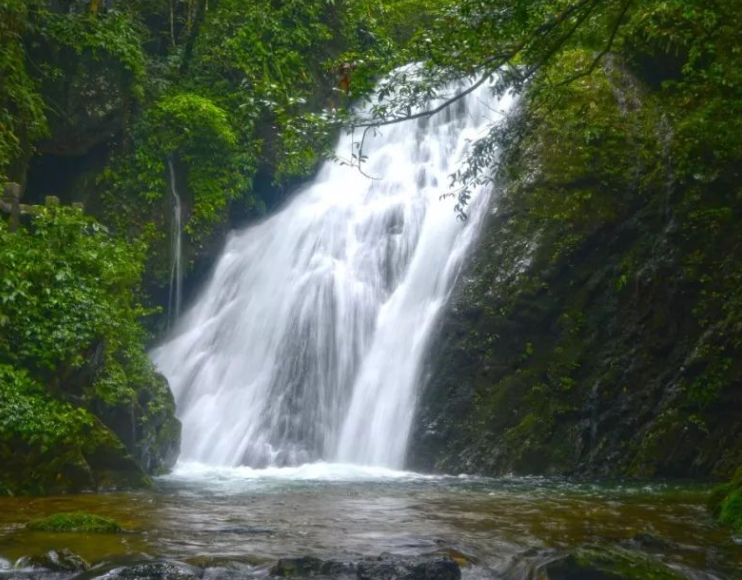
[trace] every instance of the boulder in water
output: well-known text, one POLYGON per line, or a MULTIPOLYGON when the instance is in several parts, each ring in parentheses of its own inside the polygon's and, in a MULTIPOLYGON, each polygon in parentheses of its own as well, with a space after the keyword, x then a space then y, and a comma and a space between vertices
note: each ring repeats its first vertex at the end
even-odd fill
POLYGON ((16 568, 43 568, 51 571, 60 572, 75 572, 89 570, 90 564, 80 556, 67 549, 51 550, 42 555, 32 556, 21 558, 16 564, 16 568))
POLYGON ((329 560, 324 560, 310 556, 305 556, 296 558, 282 558, 271 568, 270 575, 275 576, 289 578, 305 578, 318 576, 336 578, 344 576, 355 576, 355 565, 351 563, 329 560))

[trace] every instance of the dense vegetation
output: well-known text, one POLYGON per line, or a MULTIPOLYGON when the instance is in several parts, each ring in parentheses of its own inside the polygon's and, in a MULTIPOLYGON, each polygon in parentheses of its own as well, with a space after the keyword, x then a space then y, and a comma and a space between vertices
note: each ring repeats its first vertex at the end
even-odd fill
POLYGON ((324 156, 352 95, 368 91, 376 62, 391 67, 411 30, 399 30, 408 2, 388 11, 381 1, 296 0, 289 2, 221 0, 88 1, 0 0, 0 180, 20 183, 24 192, 20 228, 0 218, 0 491, 36 493, 147 484, 146 474, 168 469, 177 456, 180 429, 167 383, 150 364, 144 349, 164 324, 163 312, 170 264, 173 188, 183 199, 183 230, 186 271, 213 257, 229 224, 258 216, 281 201, 288 185, 312 173, 324 156), (362 54, 367 67, 352 78, 340 70, 342 62, 359 60, 362 54), (84 202, 85 211, 70 207, 71 202, 84 202))

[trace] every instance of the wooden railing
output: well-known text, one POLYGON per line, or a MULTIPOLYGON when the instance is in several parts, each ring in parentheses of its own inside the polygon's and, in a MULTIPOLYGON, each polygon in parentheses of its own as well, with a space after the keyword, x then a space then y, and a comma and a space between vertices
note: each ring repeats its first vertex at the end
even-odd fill
MULTIPOLYGON (((0 199, 0 211, 10 214, 10 231, 14 231, 18 228, 21 214, 32 213, 41 206, 21 204, 20 200, 22 193, 22 189, 20 184, 9 182, 4 184, 2 197, 0 199)), ((55 196, 46 196, 44 205, 49 208, 58 207, 61 203, 59 197, 55 196)), ((81 202, 73 202, 71 206, 84 212, 84 204, 81 202)))
POLYGON ((10 214, 10 231, 14 231, 19 226, 20 212, 20 208, 21 186, 16 183, 9 182, 4 184, 3 195, 0 201, 0 210, 10 214))

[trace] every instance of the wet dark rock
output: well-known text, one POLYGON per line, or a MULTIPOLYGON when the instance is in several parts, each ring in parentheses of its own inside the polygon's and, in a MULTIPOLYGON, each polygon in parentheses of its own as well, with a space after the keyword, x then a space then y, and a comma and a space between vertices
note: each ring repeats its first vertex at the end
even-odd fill
POLYGON ((362 580, 460 580, 461 572, 457 563, 449 557, 445 556, 407 558, 393 557, 386 557, 382 556, 377 559, 359 562, 357 569, 357 579, 362 580))
POLYGON ((90 564, 80 556, 67 549, 51 550, 42 555, 31 556, 22 558, 16 563, 16 568, 43 568, 47 570, 58 572, 76 572, 90 569, 90 564))
POLYGON ((281 559, 271 568, 270 573, 273 576, 295 578, 302 578, 320 576, 329 577, 350 576, 355 574, 355 564, 330 560, 322 560, 318 558, 309 556, 295 558, 285 558, 281 559))
POLYGON ((407 467, 418 471, 491 475, 522 474, 705 478, 727 478, 742 461, 742 395, 737 366, 718 386, 712 401, 700 407, 687 397, 691 386, 701 384, 715 363, 712 355, 699 359, 692 353, 716 352, 712 337, 697 326, 692 310, 700 299, 696 287, 683 276, 682 259, 676 244, 652 223, 655 215, 640 207, 619 222, 588 233, 577 248, 554 259, 554 247, 562 234, 556 226, 539 226, 518 212, 508 214, 506 204, 517 205, 517 200, 501 199, 504 213, 493 216, 433 335, 422 392, 408 451, 407 467), (643 265, 619 291, 617 284, 628 255, 643 265))
POLYGON ((136 404, 122 403, 112 404, 101 398, 95 398, 91 403, 91 411, 98 416, 105 425, 111 429, 147 474, 156 475, 166 473, 175 463, 180 451, 181 424, 174 414, 175 404, 173 396, 166 379, 160 374, 155 374, 152 383, 141 385, 139 390, 136 404))
POLYGON ((92 574, 85 574, 85 580, 92 580, 100 578, 106 578, 106 580, 197 580, 201 578, 203 572, 197 568, 183 563, 170 561, 153 561, 108 569, 94 570, 92 574))
MULTIPOLYGON (((705 205, 685 205, 691 185, 676 183, 663 154, 671 126, 656 123, 654 106, 629 68, 607 58, 605 83, 591 83, 585 95, 610 95, 611 105, 601 106, 601 118, 623 135, 626 115, 635 115, 644 145, 657 164, 651 169, 636 166, 636 139, 610 145, 604 139, 592 152, 606 154, 607 163, 570 164, 567 148, 546 146, 541 132, 550 121, 546 118, 527 119, 539 111, 525 111, 523 131, 528 145, 515 147, 500 173, 511 181, 500 184, 496 207, 436 329, 428 355, 427 379, 413 426, 407 466, 415 470, 493 475, 534 474, 728 479, 742 460, 742 369, 738 336, 742 321, 738 310, 725 308, 740 285, 724 272, 740 272, 731 249, 741 247, 740 229, 724 225, 714 237, 702 229, 690 237, 686 226, 705 205), (644 170, 664 176, 662 180, 637 186, 644 170), (565 200, 572 200, 574 212, 565 217, 565 200), (576 200, 586 194, 592 201, 582 206, 576 200)), ((576 138, 576 132, 551 126, 561 142, 576 138)), ((573 101, 561 113, 581 117, 584 110, 573 101)))
POLYGON ((328 578, 354 578, 358 580, 460 580, 461 574, 459 566, 451 557, 438 555, 413 557, 397 556, 384 554, 376 558, 369 558, 354 562, 323 560, 313 557, 281 559, 270 571, 273 576, 297 578, 321 577, 328 578))

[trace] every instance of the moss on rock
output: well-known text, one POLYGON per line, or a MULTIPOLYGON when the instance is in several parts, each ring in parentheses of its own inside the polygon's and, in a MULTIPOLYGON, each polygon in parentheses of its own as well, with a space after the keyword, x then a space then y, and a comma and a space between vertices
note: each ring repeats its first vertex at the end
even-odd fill
MULTIPOLYGON (((485 225, 482 238, 440 324, 429 354, 428 384, 422 396, 407 463, 416 469, 474 473, 587 474, 606 476, 727 478, 742 461, 742 350, 741 268, 736 257, 742 249, 740 230, 731 226, 730 213, 740 220, 736 166, 725 166, 713 183, 700 184, 674 170, 673 159, 683 140, 674 140, 669 97, 645 86, 616 54, 589 77, 548 93, 553 103, 526 97, 516 140, 504 155, 496 212, 485 225)), ((547 72, 554 85, 587 56, 582 50, 562 54, 547 72)), ((725 518, 734 519, 736 501, 729 499, 725 518)))
POLYGON ((74 532, 97 533, 117 533, 123 530, 122 526, 114 520, 103 516, 77 511, 79 512, 67 512, 54 514, 47 517, 34 520, 28 523, 26 527, 31 530, 53 532, 74 532))
POLYGON ((712 491, 709 497, 708 506, 713 515, 723 524, 729 526, 735 534, 742 535, 742 466, 740 466, 732 479, 729 483, 718 486, 712 491))
POLYGON ((575 578, 589 578, 593 580, 685 580, 686 577, 651 557, 633 551, 615 548, 607 549, 598 547, 586 546, 577 549, 545 565, 542 571, 549 580, 566 580, 575 578))
POLYGON ((148 486, 150 482, 140 466, 114 434, 87 410, 49 397, 44 388, 25 373, 0 364, 0 468, 0 490, 4 489, 6 494, 40 494, 73 492, 89 489, 107 489, 148 486))

